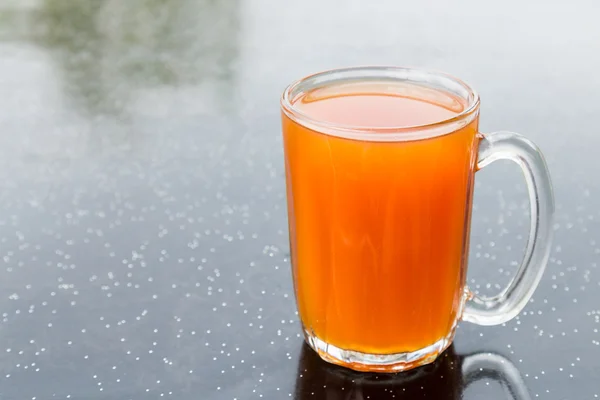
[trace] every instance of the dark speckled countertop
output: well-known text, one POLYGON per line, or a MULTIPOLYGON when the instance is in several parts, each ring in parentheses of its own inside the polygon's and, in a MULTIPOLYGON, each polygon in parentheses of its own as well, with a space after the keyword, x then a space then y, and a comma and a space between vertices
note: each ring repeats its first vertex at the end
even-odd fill
MULTIPOLYGON (((594 399, 600 397, 600 186, 599 182, 600 48, 599 4, 595 1, 504 1, 346 2, 244 0, 1 0, 0 11, 0 399, 299 399, 594 399), (461 323, 454 345, 437 363, 397 377, 359 374, 324 364, 302 344, 289 269, 284 180, 278 102, 281 91, 289 81, 322 69, 358 64, 397 64, 445 70, 470 82, 482 94, 482 131, 517 130, 535 140, 545 153, 554 180, 557 204, 555 241, 548 269, 532 301, 517 318, 503 326, 483 327, 461 323)), ((508 281, 523 250, 528 226, 528 205, 523 182, 515 165, 499 163, 477 175, 468 283, 482 293, 492 294, 508 281)))

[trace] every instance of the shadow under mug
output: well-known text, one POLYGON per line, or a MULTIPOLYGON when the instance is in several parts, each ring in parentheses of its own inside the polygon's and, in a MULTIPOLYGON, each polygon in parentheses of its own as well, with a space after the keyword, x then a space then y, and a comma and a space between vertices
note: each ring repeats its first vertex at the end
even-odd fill
POLYGON ((294 400, 335 400, 400 399, 413 399, 460 400, 469 385, 483 379, 489 379, 501 384, 507 399, 518 400, 530 400, 531 397, 519 371, 506 357, 495 353, 483 352, 464 355, 456 354, 454 346, 450 346, 436 361, 429 365, 401 374, 358 373, 326 363, 304 343, 301 351, 294 394, 294 400))
POLYGON ((549 256, 554 208, 552 186, 544 158, 535 144, 519 134, 507 132, 479 134, 479 97, 473 89, 460 80, 444 74, 400 67, 358 67, 322 72, 294 82, 285 91, 281 100, 291 258, 297 305, 307 343, 325 360, 360 371, 395 372, 430 363, 451 344, 459 319, 482 325, 495 325, 508 321, 521 311, 539 283, 549 256), (499 159, 512 160, 521 167, 529 191, 531 223, 524 258, 514 277, 505 289, 495 297, 482 297, 470 291, 465 283, 474 177, 476 171, 499 159), (451 118, 424 125, 401 127, 348 126, 324 120, 299 107, 300 102, 312 97, 361 95, 367 86, 386 93, 429 102, 438 98, 453 99, 464 107, 451 118), (419 99, 422 94, 432 98, 419 99))

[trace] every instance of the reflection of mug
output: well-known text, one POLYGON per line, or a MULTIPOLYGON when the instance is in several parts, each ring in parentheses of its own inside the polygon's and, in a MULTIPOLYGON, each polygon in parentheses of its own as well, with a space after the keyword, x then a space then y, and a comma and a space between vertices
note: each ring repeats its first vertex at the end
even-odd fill
POLYGON ((554 207, 550 179, 542 155, 532 142, 517 134, 504 132, 485 135, 478 134, 479 97, 471 88, 458 79, 442 74, 402 68, 366 67, 330 71, 313 75, 290 85, 282 96, 282 111, 291 252, 297 303, 307 342, 326 360, 358 370, 371 371, 401 371, 430 362, 451 344, 458 318, 483 325, 499 324, 512 318, 522 309, 537 286, 548 258, 554 207), (529 189, 532 221, 529 240, 524 260, 515 277, 500 295, 490 298, 479 297, 465 288, 465 281, 474 175, 475 171, 498 159, 509 159, 521 166, 529 189))
POLYGON ((508 399, 517 400, 530 400, 530 396, 518 370, 508 359, 493 353, 478 353, 459 357, 452 346, 431 364, 400 375, 358 373, 327 364, 320 359, 307 345, 302 345, 294 398, 298 400, 349 400, 386 399, 390 398, 411 399, 415 398, 445 400, 461 400, 464 389, 473 382, 485 378, 492 379, 500 383, 504 388, 508 399))

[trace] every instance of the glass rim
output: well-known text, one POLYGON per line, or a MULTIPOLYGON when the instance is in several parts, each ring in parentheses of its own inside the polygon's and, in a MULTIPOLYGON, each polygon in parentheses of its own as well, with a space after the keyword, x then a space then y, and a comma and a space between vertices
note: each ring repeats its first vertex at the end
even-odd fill
POLYGON ((355 67, 339 68, 314 73, 291 83, 284 91, 280 99, 281 108, 287 117, 307 128, 317 132, 349 139, 365 141, 385 141, 389 142, 418 140, 445 135, 453 132, 473 121, 479 113, 480 99, 478 93, 469 85, 463 81, 447 73, 418 68, 394 66, 359 66, 355 67), (328 122, 316 119, 294 106, 294 100, 299 95, 294 92, 303 85, 323 81, 325 87, 328 82, 335 82, 335 75, 341 75, 358 82, 372 78, 382 78, 395 79, 411 83, 419 84, 452 92, 448 85, 452 84, 466 93, 466 106, 461 112, 452 117, 426 124, 409 126, 372 127, 355 126, 328 122), (427 79, 440 81, 435 86, 427 79), (421 77, 420 81, 414 77, 421 77), (442 83, 447 82, 448 86, 442 83))

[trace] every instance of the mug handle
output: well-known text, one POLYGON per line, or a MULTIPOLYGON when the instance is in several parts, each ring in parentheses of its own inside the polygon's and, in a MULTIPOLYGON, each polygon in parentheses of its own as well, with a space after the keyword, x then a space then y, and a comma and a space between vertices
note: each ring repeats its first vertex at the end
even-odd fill
POLYGON ((551 243, 553 234, 554 200, 552 186, 547 166, 543 156, 538 147, 530 140, 516 133, 508 132, 498 132, 480 136, 477 171, 498 160, 511 160, 519 165, 524 175, 528 190, 530 202, 530 215, 531 223, 525 255, 515 275, 505 289, 499 294, 492 297, 485 297, 475 294, 467 286, 466 291, 467 299, 465 305, 462 320, 481 325, 497 325, 508 321, 518 315, 532 296, 542 276, 549 257, 551 243))
POLYGON ((532 400, 527 388, 519 371, 512 362, 503 356, 495 353, 478 353, 464 356, 461 368, 465 387, 483 378, 490 378, 500 383, 505 389, 507 396, 515 400, 532 400))

